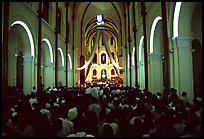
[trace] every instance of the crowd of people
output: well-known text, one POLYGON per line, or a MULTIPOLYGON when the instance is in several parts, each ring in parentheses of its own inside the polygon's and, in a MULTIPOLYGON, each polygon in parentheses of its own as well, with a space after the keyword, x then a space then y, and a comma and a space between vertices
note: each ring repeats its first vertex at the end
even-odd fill
POLYGON ((34 86, 31 94, 25 95, 22 91, 17 89, 14 87, 10 90, 12 94, 10 100, 9 111, 3 118, 3 124, 2 136, 5 137, 190 137, 202 137, 202 98, 200 94, 195 94, 193 103, 189 103, 186 91, 182 93, 182 96, 178 96, 176 89, 172 88, 161 93, 146 92, 146 91, 131 87, 99 87, 92 85, 94 86, 68 88, 63 86, 52 89, 48 88, 43 91, 37 91, 34 86))

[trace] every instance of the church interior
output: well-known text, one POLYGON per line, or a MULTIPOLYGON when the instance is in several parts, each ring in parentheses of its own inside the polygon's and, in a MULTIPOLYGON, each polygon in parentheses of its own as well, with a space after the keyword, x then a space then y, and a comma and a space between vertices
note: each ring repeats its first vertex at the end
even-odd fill
POLYGON ((2 137, 202 137, 202 130, 202 2, 2 2, 2 128, 2 137))

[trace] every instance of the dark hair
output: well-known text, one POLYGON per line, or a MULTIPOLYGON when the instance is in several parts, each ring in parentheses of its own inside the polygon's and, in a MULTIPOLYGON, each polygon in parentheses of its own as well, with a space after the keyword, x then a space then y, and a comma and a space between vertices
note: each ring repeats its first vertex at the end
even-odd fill
POLYGON ((185 97, 187 96, 187 93, 186 92, 182 92, 182 96, 185 97))
POLYGON ((103 126, 103 136, 106 137, 113 137, 114 136, 112 127, 110 126, 112 125, 106 124, 103 126))

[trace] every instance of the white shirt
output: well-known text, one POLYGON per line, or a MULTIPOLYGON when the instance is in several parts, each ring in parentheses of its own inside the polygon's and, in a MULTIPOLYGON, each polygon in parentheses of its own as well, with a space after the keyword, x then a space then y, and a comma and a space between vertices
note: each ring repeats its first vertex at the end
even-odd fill
POLYGON ((95 111, 96 113, 97 118, 99 119, 99 114, 101 111, 101 106, 95 103, 91 103, 93 104, 89 105, 89 110, 95 111))
POLYGON ((74 129, 73 122, 72 122, 67 119, 60 118, 58 119, 62 120, 63 126, 62 130, 57 133, 57 136, 60 137, 66 137, 70 134, 73 133, 74 129))

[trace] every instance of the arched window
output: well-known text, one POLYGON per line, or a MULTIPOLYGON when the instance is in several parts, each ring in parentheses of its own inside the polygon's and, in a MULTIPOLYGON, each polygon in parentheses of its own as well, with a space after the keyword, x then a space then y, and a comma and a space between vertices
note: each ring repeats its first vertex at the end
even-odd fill
POLYGON ((93 64, 97 64, 97 54, 95 53, 93 60, 93 64))
POLYGON ((115 75, 115 73, 114 69, 111 69, 111 75, 115 75))
POLYGON ((96 76, 97 74, 97 70, 95 68, 93 71, 93 76, 96 76))
MULTIPOLYGON (((115 57, 114 52, 111 52, 111 54, 114 61, 115 59, 115 57)), ((112 64, 112 61, 110 61, 110 64, 112 64)))
POLYGON ((49 15, 49 2, 43 2, 43 6, 42 15, 43 19, 48 23, 49 15))
POLYGON ((113 45, 113 37, 111 37, 110 41, 110 45, 113 45))
POLYGON ((101 64, 106 64, 106 55, 107 54, 103 53, 101 55, 101 64))
POLYGON ((92 79, 97 79, 97 71, 98 70, 94 69, 93 68, 92 79))

